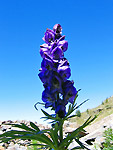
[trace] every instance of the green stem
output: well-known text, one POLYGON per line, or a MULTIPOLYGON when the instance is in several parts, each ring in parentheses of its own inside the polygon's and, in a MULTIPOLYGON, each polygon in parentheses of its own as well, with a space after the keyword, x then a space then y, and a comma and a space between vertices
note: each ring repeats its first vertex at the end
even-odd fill
MULTIPOLYGON (((60 121, 60 127, 61 125, 59 133, 60 139, 60 143, 62 143, 63 139, 63 124, 64 122, 63 119, 61 123, 60 121)), ((65 147, 66 146, 62 147, 61 149, 58 150, 66 150, 65 147)))
POLYGON ((61 125, 60 134, 60 144, 63 140, 63 124, 61 125))

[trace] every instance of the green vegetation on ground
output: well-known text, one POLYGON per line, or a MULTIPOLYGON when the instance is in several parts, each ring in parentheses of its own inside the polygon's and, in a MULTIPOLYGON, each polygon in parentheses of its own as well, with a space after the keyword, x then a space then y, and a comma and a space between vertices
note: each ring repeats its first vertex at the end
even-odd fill
POLYGON ((94 149, 92 150, 113 150, 113 129, 112 128, 108 128, 108 129, 104 131, 103 136, 105 137, 105 141, 103 143, 102 142, 100 147, 98 144, 96 144, 94 145, 94 149))

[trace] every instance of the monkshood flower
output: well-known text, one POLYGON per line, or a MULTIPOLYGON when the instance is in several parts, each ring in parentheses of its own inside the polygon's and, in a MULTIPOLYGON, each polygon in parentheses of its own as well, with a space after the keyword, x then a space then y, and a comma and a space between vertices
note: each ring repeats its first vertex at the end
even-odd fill
POLYGON ((77 91, 73 84, 70 80, 68 80, 71 75, 71 71, 69 63, 65 57, 64 58, 64 53, 67 49, 68 47, 68 43, 69 42, 65 41, 65 36, 62 36, 61 34, 62 28, 60 24, 56 24, 55 26, 54 24, 53 30, 49 29, 47 29, 43 38, 43 40, 46 42, 40 46, 40 54, 43 59, 41 65, 40 73, 39 74, 38 73, 39 77, 43 83, 45 89, 42 94, 42 99, 45 104, 45 108, 51 107, 55 112, 57 114, 62 118, 65 117, 66 113, 66 104, 67 106, 68 102, 73 103, 75 97, 77 93, 77 91), (59 96, 62 95, 62 97, 59 96))
POLYGON ((71 81, 67 80, 64 84, 63 86, 64 92, 64 101, 68 101, 73 104, 73 101, 76 95, 76 88, 72 85, 75 84, 71 81))
POLYGON ((42 104, 46 108, 50 107, 55 113, 54 114, 50 114, 45 111, 41 109, 45 117, 41 117, 47 120, 51 120, 51 128, 49 129, 40 129, 36 124, 32 122, 31 121, 29 125, 27 125, 23 123, 15 124, 13 123, 9 124, 4 124, 6 125, 10 125, 15 129, 10 131, 7 131, 2 134, 0 134, 0 143, 9 143, 15 140, 19 145, 20 141, 23 141, 28 140, 33 141, 33 143, 28 143, 28 146, 37 146, 33 148, 45 150, 43 149, 50 150, 70 150, 81 149, 88 150, 90 149, 86 147, 86 144, 83 144, 80 140, 81 136, 82 137, 81 133, 85 132, 84 128, 89 125, 92 121, 96 119, 97 115, 93 118, 89 117, 81 126, 76 129, 74 129, 74 131, 66 133, 66 137, 64 133, 65 131, 64 129, 63 131, 64 123, 65 121, 70 119, 71 118, 76 117, 76 115, 73 115, 73 112, 78 109, 81 105, 87 101, 87 100, 78 105, 77 106, 76 100, 79 90, 77 91, 75 87, 74 86, 74 82, 69 80, 69 79, 71 75, 71 71, 70 66, 68 60, 64 57, 64 53, 67 49, 68 47, 68 43, 69 42, 65 41, 65 36, 62 36, 62 28, 60 24, 56 24, 55 26, 54 24, 53 30, 49 29, 46 30, 43 40, 46 42, 40 46, 40 54, 42 58, 40 73, 38 75, 43 84, 44 88, 44 90, 42 93, 42 99, 43 103, 38 102, 34 105, 37 110, 37 104, 42 104), (69 147, 72 142, 74 142, 75 140, 78 145, 71 148, 69 147), (15 130, 16 126, 17 130, 15 130), (36 142, 34 143, 34 141, 38 141, 36 142), (65 108, 67 107, 68 109, 65 108), (18 130, 21 129, 23 130, 18 130))
POLYGON ((53 31, 49 29, 47 29, 43 39, 46 43, 49 43, 55 40, 55 35, 54 31, 53 31))

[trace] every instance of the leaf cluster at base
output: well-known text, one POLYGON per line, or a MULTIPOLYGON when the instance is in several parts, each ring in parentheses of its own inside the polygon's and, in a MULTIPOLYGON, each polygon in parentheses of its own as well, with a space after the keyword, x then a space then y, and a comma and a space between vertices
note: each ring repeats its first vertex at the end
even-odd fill
POLYGON ((67 134, 67 135, 65 138, 63 135, 63 126, 64 122, 70 118, 74 117, 76 115, 71 115, 75 110, 79 108, 82 104, 86 102, 87 100, 84 101, 84 102, 77 106, 77 104, 75 104, 77 96, 77 94, 74 101, 74 103, 69 105, 68 111, 65 117, 63 118, 59 118, 58 115, 54 116, 55 115, 49 115, 46 111, 42 110, 43 114, 44 112, 45 117, 42 117, 48 120, 51 120, 52 127, 49 129, 40 130, 39 127, 32 122, 30 122, 30 126, 25 125, 24 123, 18 124, 6 124, 18 128, 23 129, 22 131, 16 130, 14 130, 8 131, 0 135, 0 143, 7 143, 7 142, 15 139, 28 140, 33 140, 38 141, 38 142, 34 144, 32 143, 27 146, 33 145, 39 147, 39 149, 45 149, 43 148, 50 150, 68 150, 69 145, 75 140, 78 144, 80 146, 77 146, 71 149, 71 150, 80 149, 88 149, 82 142, 81 144, 79 133, 85 130, 83 129, 98 117, 96 116, 92 118, 90 116, 83 124, 72 132, 67 134))

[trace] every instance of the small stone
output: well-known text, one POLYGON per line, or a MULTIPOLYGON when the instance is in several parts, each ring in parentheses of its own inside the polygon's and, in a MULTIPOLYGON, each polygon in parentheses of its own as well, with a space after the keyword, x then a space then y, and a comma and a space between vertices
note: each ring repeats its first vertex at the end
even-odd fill
POLYGON ((14 122, 10 120, 6 121, 9 123, 13 123, 14 122))
POLYGON ((3 131, 4 132, 8 129, 5 128, 1 130, 3 131))
POLYGON ((2 124, 8 123, 6 121, 2 121, 2 124))

